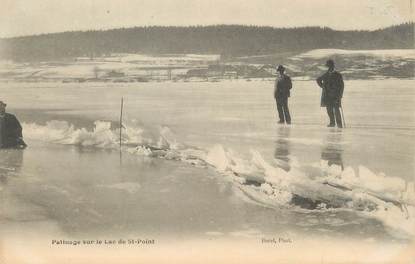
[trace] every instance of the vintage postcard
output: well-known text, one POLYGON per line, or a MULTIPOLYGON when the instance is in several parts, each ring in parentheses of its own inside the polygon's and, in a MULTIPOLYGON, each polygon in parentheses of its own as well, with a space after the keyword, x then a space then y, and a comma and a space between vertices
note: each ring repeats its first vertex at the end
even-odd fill
POLYGON ((227 263, 415 263, 414 245, 415 229, 415 71, 414 4, 412 0, 292 0, 0 0, 0 264, 31 263, 227 263))

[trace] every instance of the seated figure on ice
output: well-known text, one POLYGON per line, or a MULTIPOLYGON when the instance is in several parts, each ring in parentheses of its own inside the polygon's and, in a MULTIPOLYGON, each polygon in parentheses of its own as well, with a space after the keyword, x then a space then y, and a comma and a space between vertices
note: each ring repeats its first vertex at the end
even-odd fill
POLYGON ((27 146, 23 140, 22 133, 22 128, 19 122, 16 117, 12 114, 6 112, 6 108, 7 104, 0 100, 0 148, 24 148, 27 146))

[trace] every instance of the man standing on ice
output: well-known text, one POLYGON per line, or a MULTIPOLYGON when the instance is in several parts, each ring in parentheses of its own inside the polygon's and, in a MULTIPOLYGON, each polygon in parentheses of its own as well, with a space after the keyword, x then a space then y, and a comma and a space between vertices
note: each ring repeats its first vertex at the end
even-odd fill
POLYGON ((12 114, 6 113, 6 108, 7 104, 0 100, 0 148, 22 148, 27 147, 25 143, 22 136, 22 128, 19 122, 16 117, 12 114))
POLYGON ((277 70, 278 74, 275 82, 274 97, 276 101, 279 118, 279 124, 285 124, 283 123, 291 124, 291 119, 288 107, 288 97, 290 97, 290 90, 292 86, 291 78, 284 73, 285 69, 282 65, 278 65, 277 70))
POLYGON ((317 83, 322 89, 321 103, 321 107, 326 107, 330 122, 327 127, 333 127, 337 124, 339 128, 343 127, 341 115, 340 110, 341 104, 341 100, 343 95, 344 85, 343 79, 341 74, 335 70, 335 66, 334 61, 330 59, 326 62, 325 66, 328 67, 328 71, 318 78, 317 79, 317 83))

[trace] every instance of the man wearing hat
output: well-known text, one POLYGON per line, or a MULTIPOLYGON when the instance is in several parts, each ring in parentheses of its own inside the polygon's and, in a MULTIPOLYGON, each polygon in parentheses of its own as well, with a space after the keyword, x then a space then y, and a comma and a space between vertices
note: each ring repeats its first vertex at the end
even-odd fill
POLYGON ((341 100, 343 95, 344 85, 343 79, 341 74, 335 70, 335 66, 334 61, 330 59, 331 60, 327 60, 325 66, 328 67, 328 71, 318 78, 317 79, 317 83, 322 89, 321 103, 321 107, 326 107, 330 122, 327 127, 333 127, 337 124, 339 128, 343 127, 340 110, 341 104, 341 100))
POLYGON ((19 122, 15 116, 6 112, 6 108, 7 104, 0 100, 0 148, 22 148, 27 147, 25 143, 22 136, 22 128, 19 122))
POLYGON ((286 122, 287 124, 291 124, 291 119, 288 107, 288 97, 290 97, 290 90, 292 86, 291 78, 285 74, 285 70, 284 66, 280 65, 276 69, 278 73, 277 78, 275 82, 274 97, 276 101, 279 117, 279 122, 277 123, 283 124, 286 122))

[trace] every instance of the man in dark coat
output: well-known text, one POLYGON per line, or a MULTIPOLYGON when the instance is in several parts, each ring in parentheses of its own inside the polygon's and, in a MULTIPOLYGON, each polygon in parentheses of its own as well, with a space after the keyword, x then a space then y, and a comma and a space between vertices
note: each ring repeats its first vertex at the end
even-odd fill
POLYGON ((7 104, 0 100, 0 148, 22 148, 27 147, 25 143, 22 136, 22 128, 19 122, 15 116, 6 112, 6 108, 7 104))
POLYGON ((276 101, 279 117, 279 122, 277 123, 283 124, 286 122, 287 124, 291 124, 291 119, 288 107, 288 97, 290 97, 290 89, 292 88, 292 84, 291 79, 289 76, 284 73, 285 69, 281 64, 277 68, 278 75, 276 80, 275 82, 274 97, 276 101))
POLYGON ((328 127, 333 127, 337 124, 339 128, 343 127, 341 115, 340 110, 341 104, 341 100, 343 95, 344 85, 343 79, 341 74, 335 70, 334 60, 329 60, 325 63, 329 70, 317 79, 318 84, 322 89, 321 103, 321 107, 326 107, 327 111, 330 121, 328 127))

